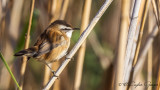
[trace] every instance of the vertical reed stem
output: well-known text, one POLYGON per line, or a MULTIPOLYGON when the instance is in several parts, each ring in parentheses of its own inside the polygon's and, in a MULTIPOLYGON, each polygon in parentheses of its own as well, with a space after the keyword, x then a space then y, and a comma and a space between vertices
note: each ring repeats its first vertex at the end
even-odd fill
MULTIPOLYGON (((5 32, 9 34, 7 35, 6 33, 5 37, 6 35, 5 40, 3 37, 2 39, 4 40, 1 40, 5 43, 4 54, 4 58, 8 61, 6 62, 11 62, 11 61, 13 58, 14 48, 17 46, 15 45, 19 35, 19 29, 21 18, 22 13, 23 5, 24 0, 17 0, 11 1, 13 5, 12 4, 12 9, 9 10, 11 11, 10 15, 11 13, 10 18, 8 15, 10 14, 4 9, 7 9, 8 5, 7 2, 10 3, 10 0, 9 1, 7 0, 0 0, 0 2, 2 2, 0 7, 4 6, 3 7, 3 11, 6 12, 6 19, 5 17, 6 21, 11 20, 9 22, 9 23, 6 22, 6 28, 5 32), (8 27, 8 31, 7 29, 8 27)), ((8 89, 10 86, 10 82, 11 78, 6 69, 3 67, 0 71, 1 75, 0 76, 0 87, 4 89, 8 89), (8 78, 3 78, 6 77, 8 78)), ((4 31, 2 30, 0 30, 0 31, 4 31)), ((1 14, 3 14, 2 12, 1 14)))
POLYGON ((118 86, 120 85, 118 84, 123 82, 123 78, 121 77, 123 77, 124 69, 123 70, 124 63, 125 55, 127 40, 128 31, 129 25, 128 27, 129 23, 129 3, 128 5, 129 1, 127 0, 122 0, 121 3, 121 13, 122 11, 121 16, 121 22, 120 29, 119 33, 120 31, 119 35, 118 48, 117 60, 116 69, 116 76, 115 83, 114 87, 115 85, 115 90, 123 90, 124 87, 122 86, 118 86))
MULTIPOLYGON (((147 81, 153 82, 152 81, 152 59, 153 61, 152 56, 152 44, 148 52, 148 57, 147 61, 148 59, 147 64, 147 70, 148 74, 147 72, 148 77, 147 75, 147 81)), ((153 32, 151 31, 153 26, 153 19, 152 21, 153 17, 152 18, 153 14, 153 13, 150 12, 152 11, 151 8, 149 8, 149 12, 150 10, 149 14, 149 18, 148 22, 149 26, 148 29, 148 33, 149 33, 153 32)), ((152 87, 147 87, 148 90, 152 90, 152 87)))
MULTIPOLYGON (((141 44, 143 33, 145 23, 148 12, 148 11, 150 4, 151 0, 147 0, 146 2, 145 0, 145 5, 143 14, 142 19, 141 25, 140 28, 139 37, 138 38, 136 50, 134 60, 133 58, 132 68, 129 79, 129 83, 130 85, 133 79, 133 77, 134 69, 135 65, 137 62, 138 57, 141 44)), ((129 85, 127 88, 127 90, 131 87, 129 85)))
POLYGON ((135 56, 133 62, 133 66, 136 64, 139 53, 140 48, 143 34, 144 27, 146 19, 148 12, 148 11, 150 4, 151 0, 147 0, 145 3, 144 11, 142 19, 142 23, 141 24, 139 36, 138 40, 137 45, 135 56))
MULTIPOLYGON (((158 67, 158 73, 157 78, 158 76, 157 82, 158 86, 157 86, 156 90, 160 90, 160 64, 158 67)), ((160 61, 159 60, 159 62, 160 62, 160 61)))
MULTIPOLYGON (((85 54, 86 45, 86 41, 84 41, 84 42, 81 46, 79 50, 76 67, 75 81, 74 84, 74 90, 79 90, 80 88, 81 81, 83 68, 83 65, 85 54)), ((92 0, 85 0, 84 5, 83 13, 82 18, 81 29, 80 33, 82 34, 82 32, 86 29, 89 22, 90 13, 92 0)))
MULTIPOLYGON (((35 0, 32 0, 31 13, 30 12, 29 24, 27 32, 27 36, 25 38, 25 45, 24 49, 27 49, 29 46, 30 37, 30 33, 32 22, 33 13, 34 9, 35 0)), ((22 61, 22 65, 20 73, 21 74, 21 78, 20 81, 21 79, 20 84, 20 88, 23 89, 24 76, 26 68, 27 61, 27 57, 25 56, 24 56, 22 61)))
POLYGON ((64 19, 68 8, 69 2, 69 0, 63 0, 63 5, 61 11, 61 13, 59 19, 63 20, 64 19))
POLYGON ((128 82, 130 74, 130 72, 132 65, 130 62, 132 62, 130 59, 132 52, 134 41, 136 30, 138 24, 139 14, 140 8, 142 4, 141 5, 142 0, 135 0, 133 10, 131 19, 128 33, 128 37, 126 51, 125 59, 124 66, 124 72, 123 81, 124 83, 128 82))

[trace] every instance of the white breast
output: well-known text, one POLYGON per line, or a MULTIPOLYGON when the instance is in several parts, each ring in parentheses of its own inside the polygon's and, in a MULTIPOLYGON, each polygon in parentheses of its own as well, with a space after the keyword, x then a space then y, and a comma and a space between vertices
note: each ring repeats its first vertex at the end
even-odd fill
POLYGON ((71 38, 73 30, 69 30, 71 31, 66 32, 67 37, 71 38))

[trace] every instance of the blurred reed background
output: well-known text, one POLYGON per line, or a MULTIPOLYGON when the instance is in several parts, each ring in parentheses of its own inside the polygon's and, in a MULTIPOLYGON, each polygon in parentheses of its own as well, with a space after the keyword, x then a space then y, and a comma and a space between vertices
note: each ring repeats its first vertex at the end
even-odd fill
MULTIPOLYGON (((113 0, 113 1, 102 17, 96 25, 93 30, 90 34, 85 42, 77 53, 56 81, 50 90, 120 90, 132 89, 135 90, 159 90, 160 80, 160 42, 159 23, 159 16, 160 0, 113 0), (119 83, 125 84, 126 83, 142 83, 146 82, 151 83, 157 85, 146 87, 145 85, 137 87, 126 85, 127 86, 121 85, 120 87, 119 83)), ((82 30, 79 32, 74 32, 71 40, 71 44, 69 50, 70 51, 77 41, 81 33, 85 29, 96 14, 105 1, 106 0, 0 0, 0 51, 3 55, 7 63, 8 63, 22 90, 38 90, 43 89, 48 82, 52 74, 44 64, 33 59, 27 61, 19 57, 17 58, 13 57, 14 53, 25 48, 26 44, 26 38, 28 33, 29 37, 29 41, 28 45, 33 46, 37 38, 52 21, 59 19, 64 20, 70 24, 75 27, 78 27, 82 30)), ((11 90, 18 89, 16 85, 13 81, 2 61, 0 59, 0 90, 11 90)), ((59 62, 55 62, 51 65, 54 71, 58 68, 64 59, 63 57, 59 62)))

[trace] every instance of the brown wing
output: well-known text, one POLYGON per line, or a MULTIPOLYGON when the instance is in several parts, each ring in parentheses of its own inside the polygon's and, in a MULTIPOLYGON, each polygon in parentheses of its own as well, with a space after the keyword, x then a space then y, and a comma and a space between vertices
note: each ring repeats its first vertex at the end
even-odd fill
POLYGON ((49 52, 55 48, 62 45, 63 41, 61 40, 63 32, 62 34, 60 31, 51 30, 47 32, 45 32, 45 33, 41 35, 40 39, 38 39, 35 45, 39 45, 39 48, 38 52, 33 56, 36 57, 37 57, 43 54, 45 54, 49 52))

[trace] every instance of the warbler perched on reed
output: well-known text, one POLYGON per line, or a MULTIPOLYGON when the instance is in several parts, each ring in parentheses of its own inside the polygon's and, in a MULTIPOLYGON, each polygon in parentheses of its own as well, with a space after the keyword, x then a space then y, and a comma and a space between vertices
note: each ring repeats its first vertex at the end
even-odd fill
POLYGON ((77 28, 72 28, 69 24, 62 20, 56 20, 56 21, 50 24, 40 36, 37 41, 34 45, 34 46, 31 47, 27 49, 22 50, 16 53, 14 56, 27 56, 29 61, 30 58, 35 58, 35 59, 44 63, 52 70, 49 66, 48 64, 56 61, 60 59, 64 56, 65 56, 67 52, 70 45, 70 41, 72 34, 73 31, 76 30, 80 30, 77 28))

